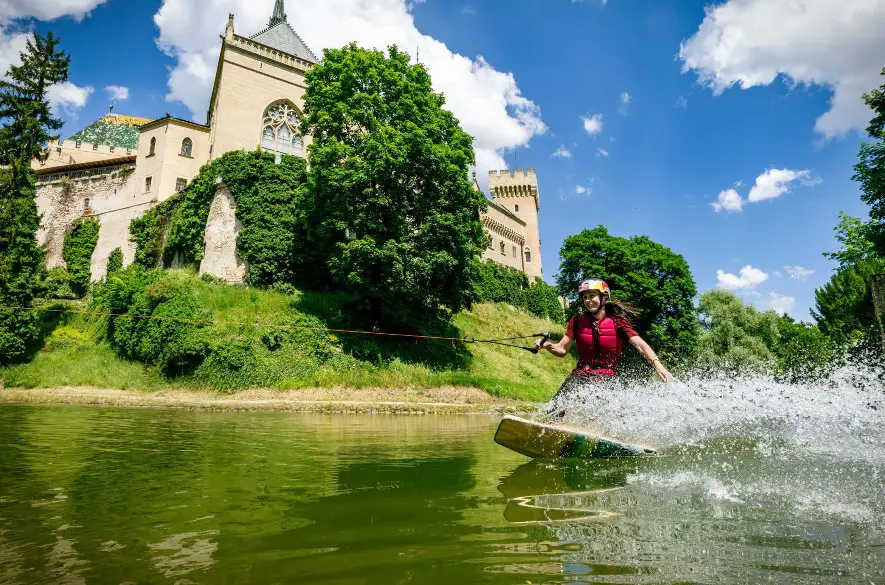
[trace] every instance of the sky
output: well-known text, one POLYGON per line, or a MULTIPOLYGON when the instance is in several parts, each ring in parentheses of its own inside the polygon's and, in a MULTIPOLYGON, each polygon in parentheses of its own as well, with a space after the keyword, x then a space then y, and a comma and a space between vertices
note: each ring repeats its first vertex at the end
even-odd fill
MULTIPOLYGON (((315 53, 353 41, 368 48, 398 44, 429 68, 434 86, 474 139, 480 181, 490 168, 537 168, 544 279, 555 283, 561 245, 568 236, 601 224, 618 237, 645 235, 686 258, 700 293, 717 287, 732 290, 759 309, 774 309, 808 321, 816 289, 828 281, 835 265, 821 254, 838 249, 833 230, 840 212, 867 217, 851 174, 870 114, 860 95, 885 81, 879 74, 885 63, 885 3, 880 0, 654 0, 286 0, 289 21, 315 53)), ((52 103, 65 123, 63 138, 109 112, 153 118, 168 114, 204 123, 227 14, 234 13, 236 33, 248 36, 265 27, 275 0, 7 0, 0 2, 0 70, 7 71, 30 32, 56 32, 72 59, 69 83, 52 89, 52 103)))

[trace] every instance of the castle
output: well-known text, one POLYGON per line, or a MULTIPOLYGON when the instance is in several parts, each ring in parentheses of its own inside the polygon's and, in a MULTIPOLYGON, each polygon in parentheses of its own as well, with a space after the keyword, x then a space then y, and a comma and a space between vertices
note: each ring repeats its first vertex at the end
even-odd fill
MULTIPOLYGON (((320 62, 287 21, 283 0, 276 0, 274 11, 265 29, 247 38, 234 33, 234 15, 230 15, 221 42, 221 50, 205 125, 169 116, 154 120, 109 114, 65 140, 49 143, 47 160, 33 163, 37 178, 37 205, 42 218, 37 236, 40 245, 47 251, 47 268, 65 266, 62 257, 64 238, 76 220, 87 214, 100 222, 99 239, 92 257, 92 279, 104 277, 108 257, 115 248, 121 248, 126 266, 134 260, 135 244, 130 240, 129 223, 147 210, 185 188, 205 164, 230 151, 262 149, 267 152, 305 157, 310 138, 298 132, 306 87, 305 74, 320 62)), ((490 241, 482 257, 523 271, 531 281, 542 274, 538 221, 539 193, 535 169, 489 171, 490 204, 481 218, 490 241)), ((235 240, 241 226, 236 218, 236 203, 224 183, 220 181, 207 219, 204 256, 199 270, 230 282, 243 282, 247 269, 236 253, 235 240)), ((474 189, 481 189, 474 173, 474 189)))

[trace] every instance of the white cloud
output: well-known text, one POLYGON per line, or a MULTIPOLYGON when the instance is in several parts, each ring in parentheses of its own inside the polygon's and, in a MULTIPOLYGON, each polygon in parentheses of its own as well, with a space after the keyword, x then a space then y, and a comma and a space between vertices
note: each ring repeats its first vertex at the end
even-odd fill
POLYGON ((696 71, 702 83, 710 87, 716 95, 735 85, 744 89, 770 85, 781 74, 794 85, 802 84, 828 86, 833 92, 829 110, 817 119, 814 129, 825 137, 838 136, 852 129, 865 128, 872 113, 861 100, 861 93, 879 86, 882 57, 885 52, 885 3, 880 0, 797 0, 783 1, 761 0, 728 0, 707 8, 705 18, 695 34, 681 44, 679 55, 683 62, 683 72, 696 71))
MULTIPOLYGON (((531 138, 547 131, 536 104, 522 95, 513 75, 496 69, 480 56, 473 59, 453 53, 445 44, 418 31, 405 0, 326 0, 322 2, 291 2, 286 6, 289 21, 315 53, 321 56, 323 48, 339 48, 353 41, 363 47, 384 49, 392 43, 411 53, 419 51, 421 61, 431 73, 435 90, 445 94, 447 107, 459 118, 464 129, 475 137, 477 167, 481 170, 506 168, 501 151, 529 145, 531 138)), ((238 34, 251 35, 265 27, 273 7, 273 0, 165 0, 153 19, 160 32, 157 45, 177 62, 169 76, 167 100, 184 102, 196 120, 204 121, 220 49, 219 36, 224 31, 228 13, 236 14, 235 29, 238 34)))
POLYGON ((597 156, 608 157, 609 155, 609 151, 605 149, 599 148, 597 152, 597 156))
POLYGON ((0 29, 0 77, 5 78, 10 66, 20 64, 20 52, 25 51, 27 40, 32 37, 31 33, 0 29))
POLYGON ((802 281, 804 282, 809 276, 814 275, 816 271, 812 269, 807 269, 800 266, 785 266, 784 268, 791 277, 796 280, 802 281))
POLYGON ((124 86, 116 86, 112 85, 106 87, 105 90, 114 101, 124 101, 129 99, 129 88, 124 86))
POLYGON ((734 188, 719 192, 718 201, 711 203, 711 205, 717 213, 724 211, 729 212, 741 212, 744 203, 741 197, 734 188))
POLYGON ((623 115, 627 115, 628 111, 628 105, 632 102, 632 97, 629 93, 625 91, 620 94, 619 99, 620 102, 619 113, 623 115))
POLYGON ((108 0, 0 0, 0 21, 7 21, 15 19, 33 17, 39 20, 47 21, 66 16, 70 16, 79 21, 83 19, 90 11, 106 2, 108 0))
POLYGON ((565 145, 561 145, 552 155, 554 157, 572 159, 572 152, 565 145))
POLYGON ((804 185, 813 186, 820 183, 820 179, 812 177, 808 170, 795 171, 788 169, 768 169, 761 175, 757 177, 755 184, 751 189, 748 198, 748 202, 756 202, 764 200, 776 198, 788 192, 792 182, 798 180, 804 185))
POLYGON ((602 114, 593 114, 590 118, 582 116, 583 126, 584 130, 591 136, 602 132, 603 128, 602 114))
POLYGON ((583 194, 587 194, 593 190, 588 188, 581 185, 577 185, 575 188, 575 193, 580 195, 583 194))
POLYGON ((63 114, 69 117, 75 117, 78 111, 84 107, 94 90, 91 86, 83 87, 79 87, 72 83, 68 82, 49 87, 47 91, 47 97, 56 117, 63 114))
POLYGON ((796 299, 793 297, 779 294, 775 292, 770 292, 769 308, 783 315, 790 313, 795 306, 796 299))
POLYGON ((688 102, 686 97, 680 95, 677 99, 675 105, 678 107, 683 108, 687 108, 688 106, 688 102))
MULTIPOLYGON (((744 203, 752 203, 775 198, 789 192, 791 184, 796 181, 805 186, 816 186, 823 181, 818 177, 812 176, 809 170, 768 169, 756 178, 755 185, 751 188, 747 198, 743 199, 735 188, 724 190, 719 193, 717 201, 710 204, 717 213, 724 212, 736 213, 742 211, 744 203)), ((742 181, 738 181, 734 185, 739 188, 743 185, 742 181)))
POLYGON ((734 291, 741 289, 752 289, 768 279, 768 274, 759 269, 747 265, 741 268, 738 275, 726 273, 722 270, 717 270, 717 287, 727 290, 734 291))

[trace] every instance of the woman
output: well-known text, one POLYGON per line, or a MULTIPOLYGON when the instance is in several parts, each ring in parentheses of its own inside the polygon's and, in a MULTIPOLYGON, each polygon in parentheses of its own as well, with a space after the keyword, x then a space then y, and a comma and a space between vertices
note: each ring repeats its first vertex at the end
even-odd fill
POLYGON ((578 363, 551 402, 555 411, 564 396, 575 392, 590 380, 601 381, 615 379, 624 341, 628 342, 647 360, 651 363, 660 379, 666 382, 674 378, 664 366, 651 347, 633 329, 626 316, 632 312, 627 305, 611 301, 608 284, 601 279, 590 279, 580 283, 578 290, 585 311, 570 320, 565 336, 557 343, 538 341, 536 347, 545 349, 557 357, 567 356, 573 342, 577 341, 578 363))

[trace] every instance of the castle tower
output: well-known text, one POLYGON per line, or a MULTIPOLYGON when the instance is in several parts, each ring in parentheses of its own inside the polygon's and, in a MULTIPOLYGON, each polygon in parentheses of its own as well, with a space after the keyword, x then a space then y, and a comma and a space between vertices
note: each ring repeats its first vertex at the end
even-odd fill
POLYGON ((530 281, 534 281, 536 277, 542 277, 541 248, 538 219, 539 205, 539 194, 536 169, 530 168, 512 170, 489 170, 489 187, 491 195, 494 201, 512 212, 525 223, 525 243, 522 249, 524 270, 530 281))
POLYGON ((214 86, 206 119, 210 128, 209 147, 209 161, 217 158, 227 152, 238 150, 250 151, 259 146, 267 152, 304 156, 309 138, 300 136, 297 129, 301 118, 306 87, 305 74, 320 62, 288 22, 283 0, 276 0, 275 6, 266 28, 251 36, 241 36, 235 32, 234 16, 230 15, 223 37, 214 86))

